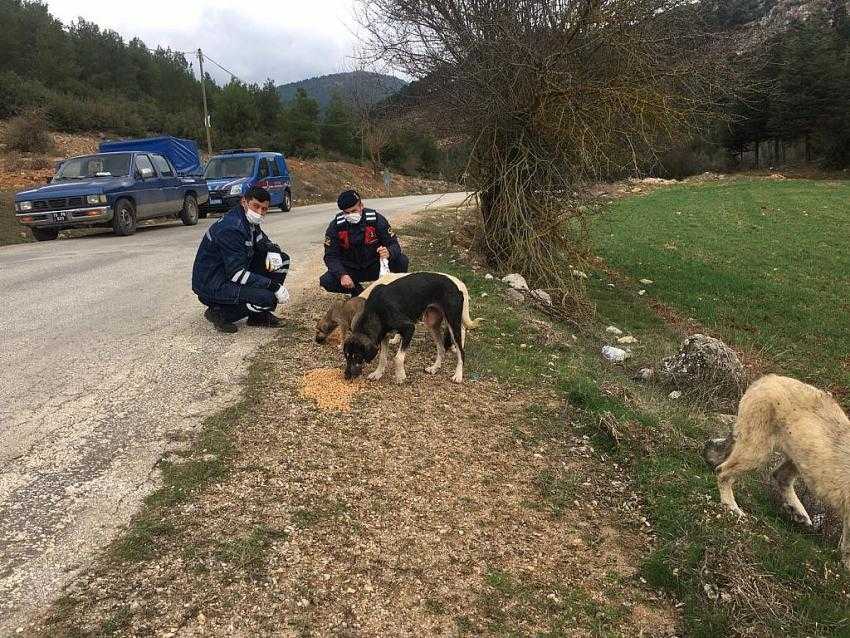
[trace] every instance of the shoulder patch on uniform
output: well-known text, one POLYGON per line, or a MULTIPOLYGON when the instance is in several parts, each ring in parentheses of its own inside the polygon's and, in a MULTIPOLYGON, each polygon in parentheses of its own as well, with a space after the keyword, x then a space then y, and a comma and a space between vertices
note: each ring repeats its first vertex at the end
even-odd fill
POLYGON ((331 243, 331 238, 330 238, 326 236, 324 240, 324 246, 330 246, 332 242, 331 243))

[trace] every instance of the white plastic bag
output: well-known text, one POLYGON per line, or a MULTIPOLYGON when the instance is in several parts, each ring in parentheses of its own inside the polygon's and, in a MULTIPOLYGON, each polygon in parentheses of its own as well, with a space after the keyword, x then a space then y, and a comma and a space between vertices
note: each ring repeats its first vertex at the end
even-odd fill
POLYGON ((389 263, 387 258, 380 258, 380 269, 379 276, 381 277, 390 273, 389 263))

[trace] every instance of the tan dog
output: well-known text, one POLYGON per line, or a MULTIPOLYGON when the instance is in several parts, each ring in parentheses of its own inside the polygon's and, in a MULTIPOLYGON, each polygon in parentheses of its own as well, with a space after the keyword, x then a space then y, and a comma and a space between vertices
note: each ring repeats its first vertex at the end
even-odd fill
POLYGON ((740 516, 744 516, 735 499, 731 486, 739 474, 764 466, 777 446, 787 458, 773 474, 784 500, 783 508, 791 514, 795 521, 811 526, 811 520, 793 488, 798 474, 821 500, 843 517, 842 551, 844 566, 850 570, 850 420, 830 394, 791 378, 768 374, 752 384, 741 399, 734 429, 726 439, 713 439, 706 443, 704 454, 707 461, 716 467, 721 502, 740 516))

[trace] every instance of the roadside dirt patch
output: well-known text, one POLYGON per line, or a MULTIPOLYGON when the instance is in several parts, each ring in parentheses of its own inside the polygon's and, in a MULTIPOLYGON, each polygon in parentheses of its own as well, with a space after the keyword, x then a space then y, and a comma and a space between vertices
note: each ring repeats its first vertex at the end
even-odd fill
POLYGON ((343 368, 339 350, 312 341, 313 326, 327 305, 327 296, 317 296, 292 312, 280 338, 258 355, 270 369, 249 391, 250 406, 232 430, 234 452, 229 474, 191 501, 167 510, 148 539, 150 560, 135 562, 102 561, 72 587, 41 628, 44 636, 113 632, 119 635, 274 635, 399 636, 484 634, 596 636, 668 636, 676 630, 676 615, 670 603, 641 583, 637 565, 654 540, 624 473, 570 426, 567 408, 554 392, 527 389, 484 378, 457 386, 450 381, 451 364, 435 377, 423 372, 435 353, 426 332, 418 329, 407 361, 408 383, 397 387, 390 378, 360 386, 348 413, 322 411, 300 393, 306 370, 343 368))

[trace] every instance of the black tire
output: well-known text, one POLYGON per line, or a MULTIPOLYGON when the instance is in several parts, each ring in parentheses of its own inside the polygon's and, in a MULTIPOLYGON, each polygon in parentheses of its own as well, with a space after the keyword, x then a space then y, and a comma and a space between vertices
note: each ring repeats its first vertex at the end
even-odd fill
POLYGON ((120 236, 127 236, 135 233, 137 221, 135 207, 131 201, 126 199, 119 199, 114 206, 112 225, 114 234, 120 236))
POLYGON ((282 212, 288 212, 291 210, 292 206, 291 192, 287 189, 285 190, 283 199, 280 208, 282 212))
POLYGON ((59 231, 55 229, 47 229, 31 227, 30 229, 34 237, 38 241, 49 241, 57 239, 59 231))
POLYGON ((184 198, 183 207, 179 215, 181 220, 184 225, 189 226, 196 225, 200 216, 199 209, 195 195, 187 194, 184 198))

